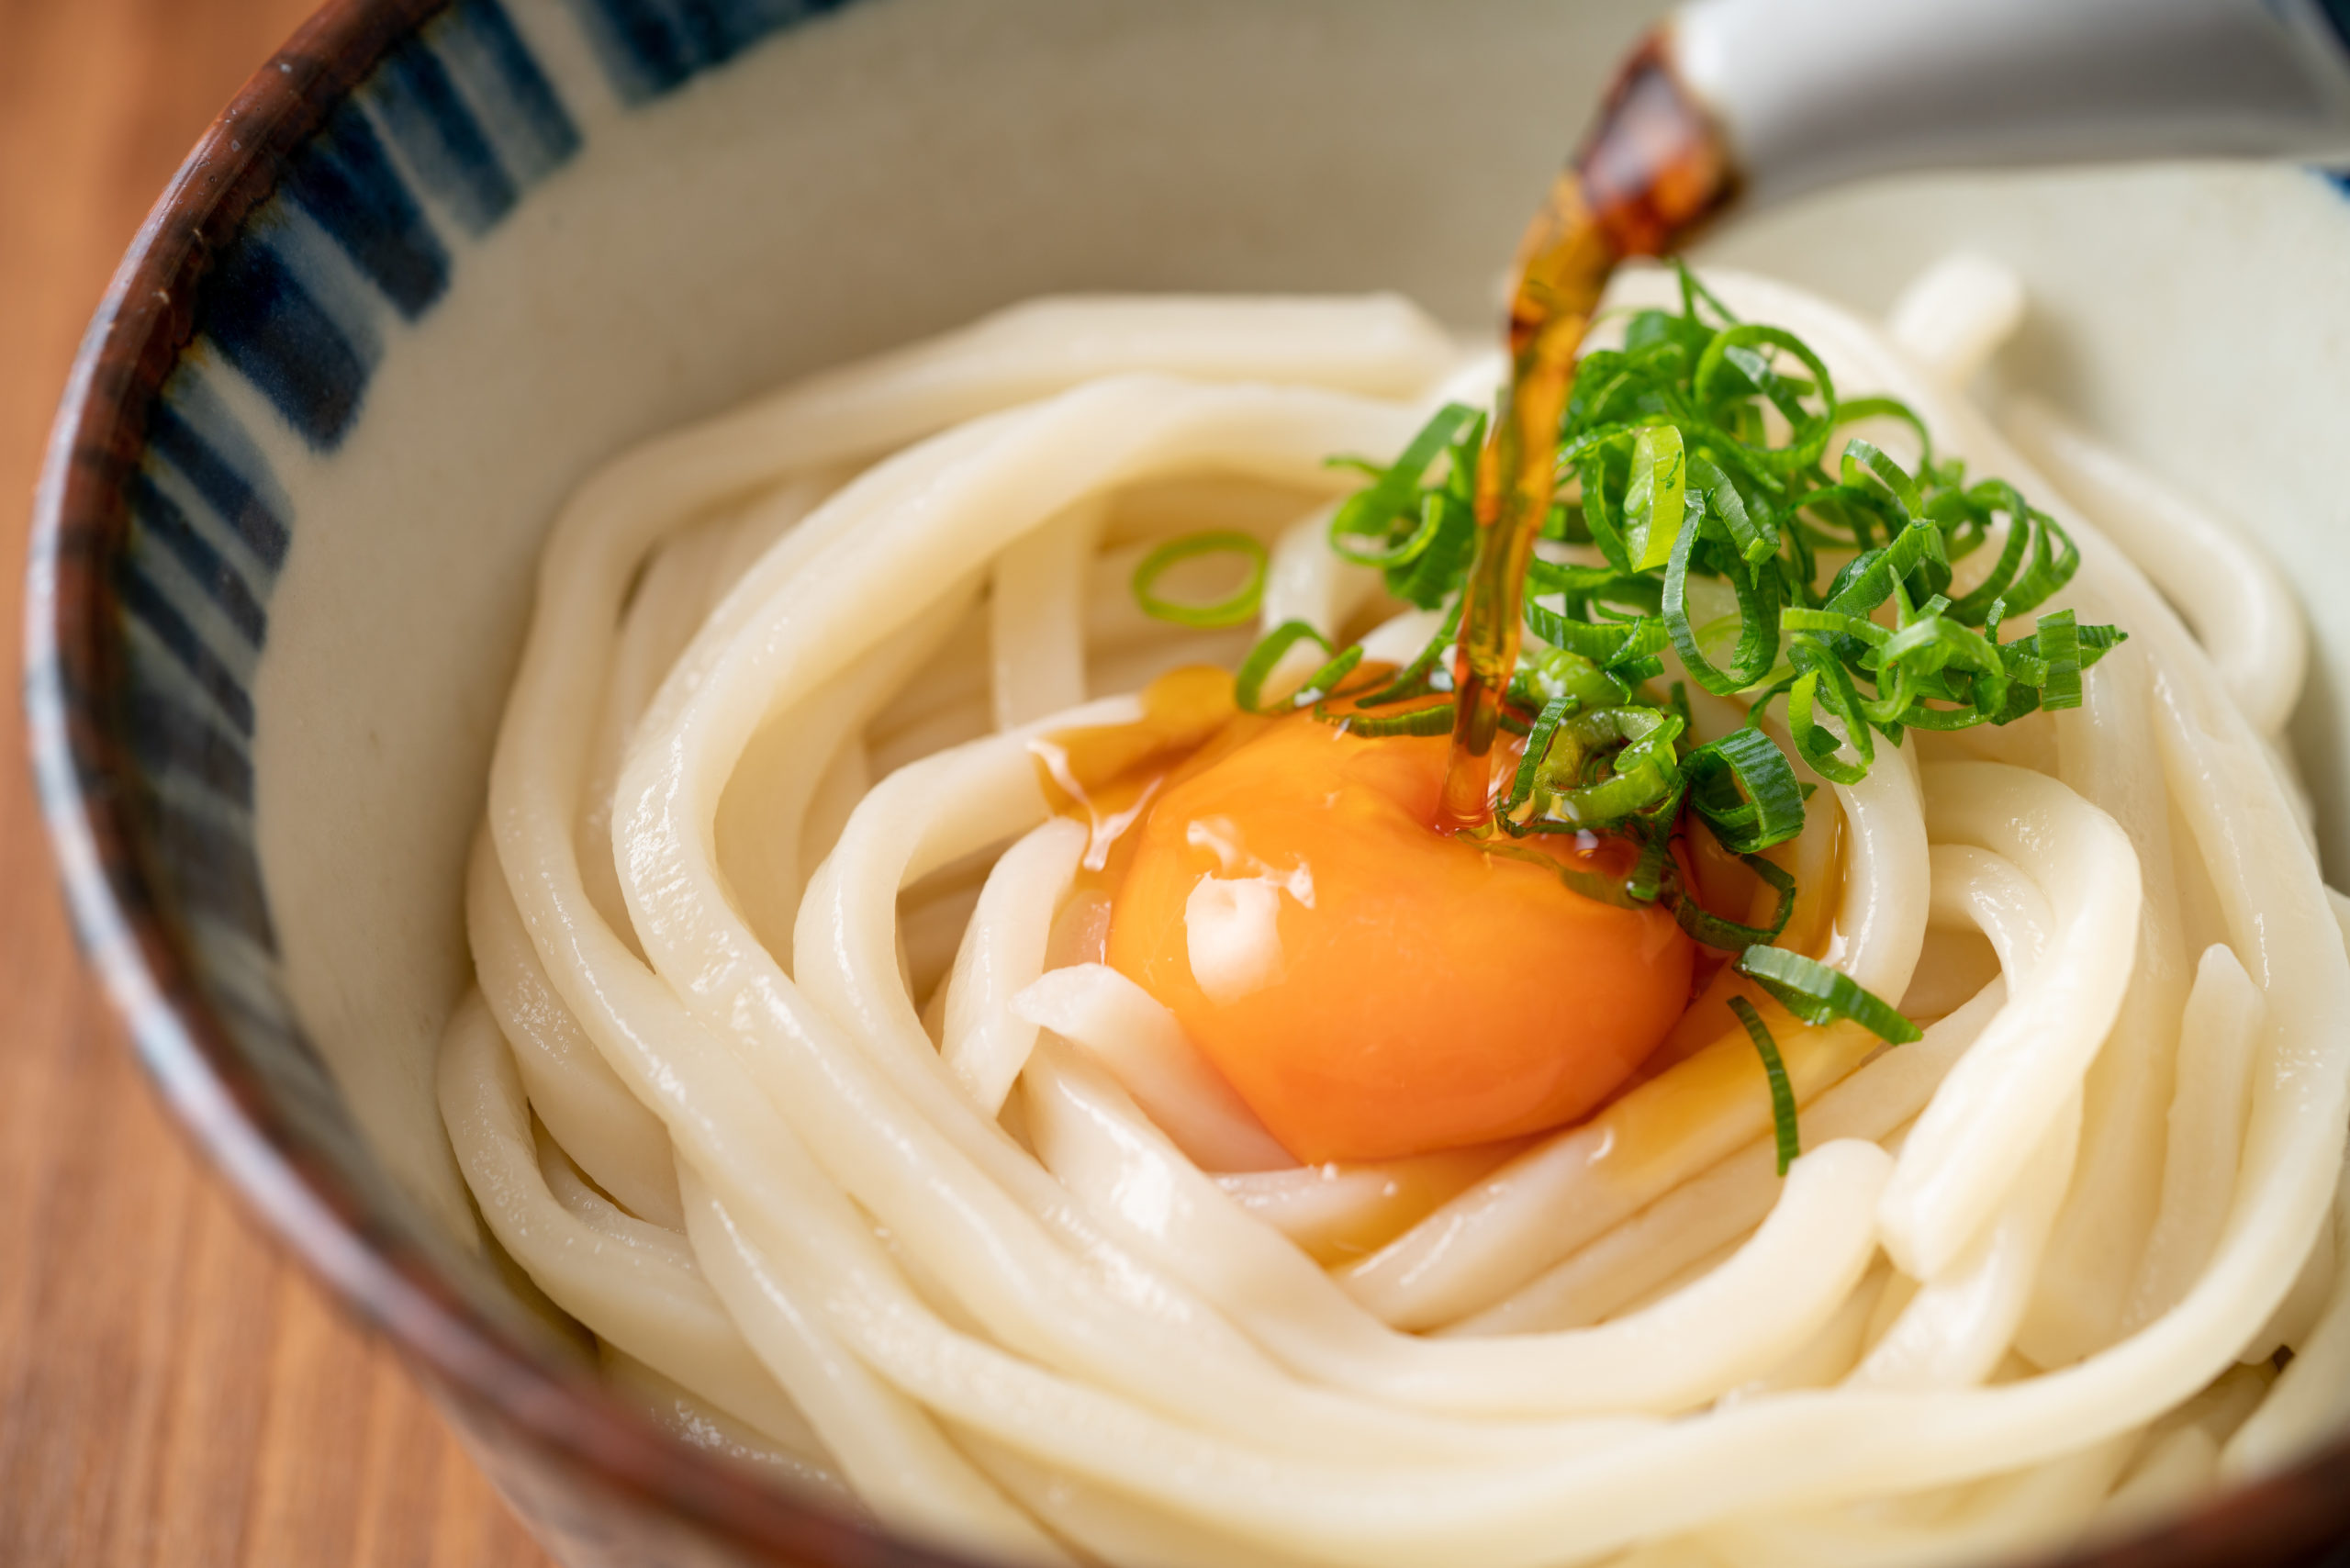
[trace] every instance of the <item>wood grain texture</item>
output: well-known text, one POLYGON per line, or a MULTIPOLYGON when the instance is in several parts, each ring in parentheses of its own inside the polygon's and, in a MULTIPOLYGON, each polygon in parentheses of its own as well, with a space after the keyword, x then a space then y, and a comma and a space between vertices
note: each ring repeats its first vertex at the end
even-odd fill
MULTIPOLYGON (((168 1568, 542 1568, 547 1561, 499 1503, 388 1350, 359 1332, 255 1227, 162 1114, 102 1002, 79 972, 34 809, 21 731, 12 708, 0 726, 0 1563, 168 1568)), ((17 689, 27 512, 49 423, 78 339, 138 224, 186 151, 239 84, 304 18, 308 0, 0 0, 0 633, 17 689)))

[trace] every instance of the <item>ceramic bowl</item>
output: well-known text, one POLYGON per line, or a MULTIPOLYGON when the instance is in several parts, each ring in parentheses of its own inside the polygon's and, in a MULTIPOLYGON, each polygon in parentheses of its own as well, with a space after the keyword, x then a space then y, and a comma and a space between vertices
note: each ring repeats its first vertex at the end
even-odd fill
MULTIPOLYGON (((489 1260, 435 1112, 430 1062, 465 971, 459 875, 545 522, 570 486, 621 446, 789 376, 1048 289, 1401 289, 1472 330, 1490 321, 1499 260, 1644 8, 1610 0, 1195 0, 1180 6, 1002 0, 337 0, 257 76, 193 154, 126 259, 73 375, 38 504, 27 697, 42 796, 80 933, 164 1096, 272 1227, 405 1351, 518 1510, 572 1568, 643 1563, 939 1563, 668 1438, 603 1394, 578 1342, 489 1260)), ((2298 170, 2177 169, 1920 183, 1849 194, 1732 230, 1716 248, 1874 308, 1921 264, 1962 241, 2019 268, 2039 308, 1999 366, 2177 484, 2260 530, 2317 603, 2350 601, 2350 503, 2336 456, 2350 378, 2350 205, 2322 178, 2298 170)), ((2350 1521, 2350 1450, 2098 1559, 2108 1564, 2300 1562, 2350 1521)), ((2322 794, 2330 863, 2350 865, 2350 622, 2319 626, 2320 656, 2295 739, 2322 794)))

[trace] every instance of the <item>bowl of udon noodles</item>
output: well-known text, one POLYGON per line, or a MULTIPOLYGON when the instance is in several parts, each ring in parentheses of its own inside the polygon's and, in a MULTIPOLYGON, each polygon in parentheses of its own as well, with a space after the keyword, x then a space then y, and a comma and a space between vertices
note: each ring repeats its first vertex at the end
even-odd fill
POLYGON ((1526 578, 1526 659, 1500 711, 1508 830, 1461 841, 1424 832, 1443 756, 1473 442, 1502 375, 1492 333, 1509 243, 1646 8, 1552 0, 1100 7, 1066 0, 336 0, 258 76, 193 155, 129 255, 73 375, 39 500, 27 701, 45 805, 80 932, 164 1097, 275 1232, 399 1347, 504 1494, 564 1563, 2200 1564, 2334 1562, 2350 1524, 2350 1210, 2342 1196, 2350 982, 2331 878, 2350 874, 2350 540, 2340 476, 2350 201, 2315 171, 2225 165, 1925 177, 1836 193, 1725 227, 1689 259, 1617 280, 1567 418, 1591 427, 1526 578))

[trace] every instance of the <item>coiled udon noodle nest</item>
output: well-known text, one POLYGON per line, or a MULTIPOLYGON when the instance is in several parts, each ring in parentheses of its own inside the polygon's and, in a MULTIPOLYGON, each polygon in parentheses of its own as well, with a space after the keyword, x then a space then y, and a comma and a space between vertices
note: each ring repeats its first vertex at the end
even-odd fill
POLYGON ((450 1138, 496 1240, 599 1341, 613 1381, 690 1438, 778 1471, 917 1537, 1014 1561, 1188 1564, 1887 1563, 1975 1560, 2123 1524, 2291 1455, 2337 1420, 2350 1388, 2350 1292, 2339 1273, 2350 968, 2276 738, 2299 689, 2300 623, 2274 574, 2218 525, 2033 408, 2012 409, 2006 440, 1952 390, 2015 317, 2013 280, 1960 263, 1913 287, 1887 331, 1763 280, 1713 277, 1732 308, 1799 332, 1849 387, 1900 396, 1976 471, 2005 474, 2076 533, 2085 563, 2065 600, 2132 635, 2089 676, 2081 710, 1907 744, 1857 786, 1822 789, 1798 856, 1842 870, 1822 956, 1929 1025, 1922 1042, 1887 1050, 1844 1025, 1785 1039, 1807 1153, 1780 1180, 1762 1075, 1743 1037, 1707 1048, 1488 1171, 1470 1158, 1285 1170, 1158 1004, 1070 939, 1085 827, 1049 814, 1034 742, 1137 716, 1136 689, 1176 665, 1236 661, 1248 641, 1148 622, 1125 583, 1151 543, 1206 526, 1246 529, 1273 546, 1265 623, 1302 617, 1340 642, 1380 614, 1376 577, 1327 554, 1332 453, 1393 454, 1447 394, 1483 396, 1497 373, 1398 300, 1046 300, 799 385, 621 458, 576 493, 552 532, 466 890, 476 981, 448 1026, 439 1082, 450 1138))

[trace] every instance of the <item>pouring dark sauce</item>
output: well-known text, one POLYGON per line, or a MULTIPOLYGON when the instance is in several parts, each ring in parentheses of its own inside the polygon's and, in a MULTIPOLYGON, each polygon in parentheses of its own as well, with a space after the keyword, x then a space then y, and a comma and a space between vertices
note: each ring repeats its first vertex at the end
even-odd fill
POLYGON ((1527 566, 1557 487, 1555 465, 1560 429, 1572 386, 1576 355, 1610 276, 1625 258, 1660 255, 1683 245, 1736 195, 1737 181, 1722 130, 1674 73, 1662 38, 1651 36, 1624 64, 1581 151, 1560 176, 1521 242, 1507 327, 1512 377, 1481 455, 1476 487, 1477 551, 1466 583, 1455 660, 1456 722, 1438 827, 1474 833, 1491 823, 1494 749, 1504 700, 1517 663, 1527 566))
MULTIPOLYGON (((1307 1166, 1482 1149, 1600 1114, 1628 1096, 1677 1129, 1685 1084, 1640 1095, 1641 1065, 1677 1033, 1677 1057, 1705 1057, 1706 1105, 1752 1094, 1760 1066, 1723 991, 1721 956, 1702 955, 1676 910, 1656 901, 1591 897, 1585 889, 1625 887, 1648 846, 1604 828, 1491 843, 1496 778, 1515 774, 1529 728, 1506 703, 1517 667, 1528 564, 1558 488, 1557 460, 1578 353, 1612 272, 1625 259, 1674 249, 1728 202, 1735 185, 1722 135, 1651 39, 1620 73, 1587 143, 1558 182, 1522 244, 1509 323, 1512 375, 1474 473, 1475 549, 1461 595, 1450 730, 1353 729, 1357 700, 1386 687, 1389 676, 1341 653, 1311 711, 1242 711, 1230 674, 1188 669, 1153 684, 1137 721, 1032 742, 1048 803, 1088 827, 1088 851, 1049 951, 1064 962, 1106 962, 1163 1005, 1274 1139, 1307 1166)), ((1741 908, 1759 886, 1746 864, 1725 856, 1718 895, 1741 908)), ((1790 1058, 1809 1071, 1813 1056, 1810 1030, 1789 1037, 1790 1058)), ((1698 875, 1682 858, 1656 877, 1698 875)))

